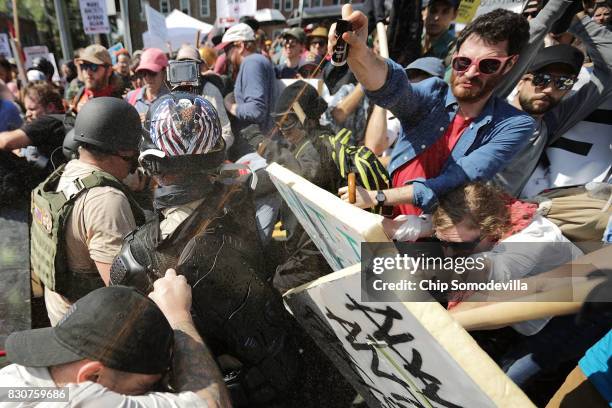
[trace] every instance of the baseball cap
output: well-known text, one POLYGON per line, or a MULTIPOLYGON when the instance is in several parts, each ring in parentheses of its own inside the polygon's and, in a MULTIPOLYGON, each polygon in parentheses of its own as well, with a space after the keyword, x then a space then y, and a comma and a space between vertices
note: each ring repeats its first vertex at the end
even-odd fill
POLYGON ((239 23, 229 28, 222 37, 222 41, 215 47, 217 50, 224 49, 228 45, 236 41, 255 41, 255 34, 252 28, 248 25, 244 23, 239 23))
POLYGON ((104 47, 98 44, 92 44, 87 47, 81 52, 79 57, 76 61, 83 61, 103 65, 112 65, 112 60, 108 50, 104 47))
POLYGON ((320 97, 318 93, 314 87, 304 81, 298 80, 284 89, 277 101, 272 116, 277 117, 283 116, 291 112, 295 109, 293 104, 298 104, 301 109, 308 118, 318 119, 324 113, 327 108, 327 104, 324 99, 320 97))
POLYGON ((101 362, 107 367, 125 372, 145 374, 163 374, 171 365, 171 349, 173 342, 173 330, 161 311, 154 302, 133 288, 122 286, 112 286, 96 289, 74 303, 56 326, 11 333, 4 344, 9 361, 20 365, 32 367, 48 367, 88 359, 101 362))
POLYGON ((328 31, 325 27, 321 26, 319 26, 310 32, 308 35, 309 38, 314 37, 323 37, 327 39, 328 35, 328 31))
POLYGON ((405 68, 406 71, 411 70, 420 70, 425 72, 431 75, 436 77, 443 78, 445 74, 445 70, 443 61, 437 58, 433 57, 424 57, 415 60, 405 68))
POLYGON ((200 62, 201 60, 200 54, 196 48, 190 45, 183 45, 179 50, 175 59, 179 61, 184 60, 191 60, 200 62))
POLYGON ((166 56, 162 50, 157 48, 147 48, 141 55, 140 62, 136 71, 146 70, 155 72, 159 72, 168 66, 168 60, 166 56))
POLYGON ((300 59, 298 66, 298 70, 299 74, 305 77, 309 76, 314 70, 318 68, 321 61, 322 57, 316 54, 311 52, 306 52, 300 59))
POLYGON ((47 78, 44 73, 38 70, 34 69, 29 69, 26 74, 28 82, 37 81, 45 81, 48 79, 47 78))
POLYGON ((293 27, 283 32, 282 36, 285 37, 289 36, 293 37, 303 44, 306 40, 306 35, 303 29, 298 27, 293 27))
POLYGON ((575 75, 578 75, 584 61, 584 56, 582 52, 573 46, 565 44, 560 44, 544 48, 535 57, 528 71, 529 72, 536 72, 549 65, 554 64, 563 64, 569 66, 575 75))

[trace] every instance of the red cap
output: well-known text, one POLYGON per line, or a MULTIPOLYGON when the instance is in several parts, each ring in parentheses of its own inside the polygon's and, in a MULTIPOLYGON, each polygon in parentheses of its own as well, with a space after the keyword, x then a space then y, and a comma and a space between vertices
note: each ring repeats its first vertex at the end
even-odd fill
POLYGON ((141 59, 136 72, 143 70, 147 70, 155 72, 159 72, 168 66, 168 60, 166 56, 163 51, 157 48, 147 48, 141 55, 141 59))

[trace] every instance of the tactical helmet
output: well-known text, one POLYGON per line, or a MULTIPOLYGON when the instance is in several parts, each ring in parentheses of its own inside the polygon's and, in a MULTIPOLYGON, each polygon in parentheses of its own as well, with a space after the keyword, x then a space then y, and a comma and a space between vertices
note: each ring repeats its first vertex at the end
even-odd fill
POLYGON ((36 57, 32 62, 32 66, 27 71, 33 70, 37 70, 42 72, 50 81, 55 71, 55 69, 53 65, 50 61, 43 57, 36 57))
POLYGON ((77 116, 74 128, 75 132, 74 139, 77 143, 84 143, 104 152, 114 153, 123 150, 137 150, 141 139, 142 128, 139 114, 133 106, 120 98, 108 97, 99 97, 90 100, 82 107, 77 116))
POLYGON ((186 174, 197 173, 218 167, 225 157, 225 144, 221 134, 221 126, 217 111, 210 102, 198 95, 185 92, 173 92, 158 99, 150 108, 145 119, 143 144, 141 144, 139 161, 151 174, 172 173, 186 174))
POLYGON ((75 133, 74 128, 67 132, 64 138, 63 143, 62 150, 64 155, 67 160, 71 160, 78 157, 78 150, 79 144, 74 138, 75 133))

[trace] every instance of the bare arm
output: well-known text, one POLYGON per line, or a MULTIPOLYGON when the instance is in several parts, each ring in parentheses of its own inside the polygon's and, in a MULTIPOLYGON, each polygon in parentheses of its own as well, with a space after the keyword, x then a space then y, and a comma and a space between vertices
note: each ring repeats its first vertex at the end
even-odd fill
MULTIPOLYGON (((384 205, 389 206, 394 206, 402 204, 413 204, 413 189, 412 185, 408 185, 400 187, 384 190, 383 191, 386 197, 384 205)), ((368 208, 377 205, 376 197, 377 191, 369 191, 362 187, 358 186, 356 192, 356 202, 353 204, 360 208, 368 208)), ((338 190, 338 194, 343 201, 348 201, 348 187, 343 187, 338 190)))
POLYGON ((110 274, 111 264, 102 262, 94 261, 97 269, 106 286, 109 286, 110 278, 110 274))
POLYGON ((22 129, 14 129, 16 130, 1 132, 0 135, 0 150, 6 150, 8 151, 25 147, 31 145, 32 141, 26 134, 22 129))
POLYGON ((387 134, 387 125, 386 110, 376 104, 369 118, 365 134, 365 139, 364 144, 378 156, 380 156, 389 146, 387 134))
POLYGON ((176 275, 175 270, 169 269, 164 277, 154 282, 154 291, 148 295, 158 306, 164 314, 174 331, 174 348, 172 385, 179 391, 192 391, 206 403, 208 407, 214 408, 223 407, 231 407, 230 399, 221 374, 210 352, 201 337, 196 330, 190 314, 191 302, 191 289, 183 275, 176 275))
POLYGON ((365 94, 361 86, 357 85, 353 91, 339 103, 332 111, 332 115, 337 124, 341 126, 353 112, 357 109, 363 98, 365 94))
MULTIPOLYGON (((368 25, 367 17, 361 12, 353 12, 351 4, 345 4, 342 9, 342 18, 352 23, 353 32, 348 32, 343 34, 343 38, 350 47, 348 55, 347 61, 351 70, 357 79, 367 91, 374 91, 380 89, 384 84, 387 77, 388 67, 383 58, 376 55, 367 47, 368 25)), ((328 48, 330 53, 333 53, 333 47, 336 43, 335 32, 335 24, 333 24, 330 30, 328 40, 328 48)))

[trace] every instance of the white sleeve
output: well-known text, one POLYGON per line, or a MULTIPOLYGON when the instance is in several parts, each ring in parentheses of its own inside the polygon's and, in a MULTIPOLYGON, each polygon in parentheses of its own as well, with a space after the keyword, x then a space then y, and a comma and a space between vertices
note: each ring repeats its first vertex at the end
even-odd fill
POLYGON ((106 408, 110 407, 119 408, 204 408, 209 405, 194 393, 189 391, 178 393, 153 392, 138 396, 123 395, 109 390, 103 386, 99 384, 91 382, 87 382, 79 384, 69 384, 70 407, 89 408, 106 408))

